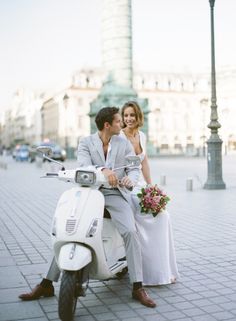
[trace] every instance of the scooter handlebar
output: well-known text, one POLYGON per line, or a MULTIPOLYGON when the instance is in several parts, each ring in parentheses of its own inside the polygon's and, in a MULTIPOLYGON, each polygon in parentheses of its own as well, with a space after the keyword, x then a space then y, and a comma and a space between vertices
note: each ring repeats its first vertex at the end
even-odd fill
POLYGON ((51 178, 58 177, 58 173, 46 173, 45 176, 41 176, 41 178, 51 178))
POLYGON ((57 177, 58 175, 58 173, 57 173, 51 172, 53 173, 46 173, 46 176, 49 177, 57 177))
POLYGON ((61 180, 68 182, 75 182, 75 176, 76 170, 72 169, 74 170, 67 170, 59 171, 58 174, 58 179, 61 180))
MULTIPOLYGON (((77 170, 78 172, 78 167, 77 169, 67 170, 61 170, 57 173, 46 173, 46 177, 45 175, 44 178, 50 178, 48 177, 54 178, 52 177, 57 178, 66 182, 70 182, 75 183, 75 178, 77 170)), ((107 180, 101 171, 94 170, 96 171, 94 171, 96 174, 96 182, 97 183, 93 184, 98 186, 105 183, 106 184, 107 184, 109 188, 109 185, 107 181, 107 180)), ((126 185, 125 187, 126 189, 130 191, 134 190, 133 189, 133 186, 127 187, 126 185)), ((119 183, 120 187, 124 187, 122 183, 121 185, 121 181, 119 178, 118 185, 119 183)), ((85 169, 86 168, 82 168, 84 169, 81 169, 84 173, 85 169)))

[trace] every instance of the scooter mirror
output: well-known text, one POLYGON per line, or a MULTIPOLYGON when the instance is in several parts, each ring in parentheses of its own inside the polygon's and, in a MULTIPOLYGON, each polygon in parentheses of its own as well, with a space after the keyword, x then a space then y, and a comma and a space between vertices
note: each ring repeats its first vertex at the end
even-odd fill
POLYGON ((52 148, 48 146, 46 146, 40 145, 42 146, 38 146, 36 149, 38 153, 39 152, 43 154, 43 155, 47 155, 48 156, 52 155, 52 148))
POLYGON ((127 155, 126 160, 129 166, 139 166, 141 163, 140 157, 138 156, 128 156, 127 155))

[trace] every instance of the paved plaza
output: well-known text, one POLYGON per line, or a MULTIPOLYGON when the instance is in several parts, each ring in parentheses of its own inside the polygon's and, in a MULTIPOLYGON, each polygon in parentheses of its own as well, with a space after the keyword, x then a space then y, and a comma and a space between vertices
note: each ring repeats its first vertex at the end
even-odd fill
MULTIPOLYGON (((175 284, 164 286, 149 287, 148 291, 158 304, 155 309, 147 308, 132 300, 131 295, 131 287, 127 276, 121 280, 113 280, 101 282, 91 282, 86 297, 78 302, 75 320, 86 321, 142 321, 211 321, 236 320, 236 155, 229 155, 223 157, 223 177, 228 189, 208 191, 201 188, 206 180, 206 158, 166 158, 150 159, 153 181, 159 184, 161 175, 166 175, 166 183, 163 187, 172 199, 167 208, 171 214, 174 233, 177 258, 181 279, 175 284), (186 191, 186 181, 190 176, 193 180, 193 191, 186 191)), ((44 298, 37 301, 23 302, 18 299, 18 295, 23 292, 28 291, 40 281, 48 267, 48 262, 51 258, 51 243, 49 233, 52 218, 59 195, 70 186, 55 179, 39 179, 45 170, 55 170, 56 166, 45 162, 41 167, 33 163, 18 163, 9 157, 1 157, 0 163, 0 321, 11 321, 16 320, 35 321, 58 320, 57 303, 59 284, 56 284, 56 296, 52 298, 44 298)), ((68 162, 68 168, 72 168, 75 162, 68 162)))

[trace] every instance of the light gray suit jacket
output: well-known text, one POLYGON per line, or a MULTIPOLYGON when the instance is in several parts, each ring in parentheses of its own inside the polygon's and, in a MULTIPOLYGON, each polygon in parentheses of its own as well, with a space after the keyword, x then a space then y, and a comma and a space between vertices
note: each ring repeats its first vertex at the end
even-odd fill
MULTIPOLYGON (((125 165, 125 156, 134 156, 135 154, 133 147, 129 141, 129 140, 117 135, 112 136, 110 143, 111 143, 111 153, 108 158, 108 164, 106 164, 103 148, 102 142, 97 131, 97 133, 91 135, 80 140, 78 148, 78 155, 77 153, 78 165, 80 167, 89 166, 109 167, 110 169, 118 167, 125 165)), ((134 168, 127 168, 121 169, 116 171, 118 178, 120 179, 126 175, 129 177, 134 184, 137 182, 140 174, 140 169, 136 167, 134 168)), ((122 188, 118 187, 123 196, 130 202, 130 192, 126 188, 122 188)))

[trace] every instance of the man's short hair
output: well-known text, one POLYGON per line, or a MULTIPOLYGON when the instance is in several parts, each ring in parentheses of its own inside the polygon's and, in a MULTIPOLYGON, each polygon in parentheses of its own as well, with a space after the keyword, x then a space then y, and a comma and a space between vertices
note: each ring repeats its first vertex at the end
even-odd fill
POLYGON ((102 130, 104 127, 105 122, 108 122, 111 126, 114 119, 114 115, 119 113, 119 108, 115 107, 103 107, 105 108, 100 109, 95 118, 96 125, 98 129, 98 130, 102 130))

